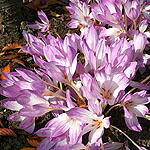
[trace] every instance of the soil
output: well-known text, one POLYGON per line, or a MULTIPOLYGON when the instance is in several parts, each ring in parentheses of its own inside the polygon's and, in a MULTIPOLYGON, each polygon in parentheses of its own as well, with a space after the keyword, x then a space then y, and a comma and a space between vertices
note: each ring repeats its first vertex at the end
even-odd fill
MULTIPOLYGON (((38 20, 37 14, 35 10, 29 9, 22 2, 22 0, 0 0, 0 53, 3 47, 9 44, 13 43, 17 43, 21 45, 25 45, 26 44, 21 31, 25 30, 35 35, 38 33, 34 30, 26 28, 26 24, 33 24, 35 20, 38 20)), ((29 134, 21 132, 17 128, 19 123, 7 121, 7 117, 13 112, 0 106, 0 120, 3 124, 5 128, 12 129, 17 135, 16 137, 8 136, 0 136, 0 150, 18 150, 25 147, 33 147, 27 143, 27 138, 33 136, 33 134, 29 134)), ((114 109, 109 115, 112 115, 111 124, 119 128, 123 131, 137 143, 141 146, 148 148, 150 147, 150 121, 139 117, 139 121, 143 129, 143 131, 139 133, 138 132, 134 132, 128 129, 125 124, 123 116, 123 112, 121 108, 114 109)), ((69 33, 78 32, 78 29, 71 29, 67 28, 66 24, 68 17, 68 12, 64 9, 64 5, 60 4, 47 5, 43 10, 48 16, 50 20, 52 28, 63 38, 69 33), (50 10, 56 14, 61 15, 57 17, 51 14, 50 15, 50 10)), ((9 57, 5 57, 8 59, 1 59, 2 56, 0 56, 0 71, 11 61, 11 71, 15 71, 15 68, 19 68, 21 67, 33 70, 34 62, 31 55, 27 54, 22 54, 15 57, 23 62, 25 66, 20 63, 13 62, 13 58, 9 57)), ((121 134, 116 130, 112 129, 105 130, 104 142, 107 141, 123 142, 128 139, 121 134)), ((37 130, 45 125, 47 121, 51 118, 51 114, 47 113, 47 114, 39 118, 36 122, 36 130, 37 130)), ((146 72, 143 76, 137 76, 136 79, 144 79, 150 72, 146 72)), ((136 148, 129 142, 131 150, 136 150, 136 148)), ((7 51, 4 56, 10 55, 10 51, 7 51)), ((51 31, 52 36, 56 36, 55 32, 51 31)), ((12 51, 12 55, 16 54, 16 50, 12 51)), ((4 97, 0 95, 0 100, 4 99, 4 97)))

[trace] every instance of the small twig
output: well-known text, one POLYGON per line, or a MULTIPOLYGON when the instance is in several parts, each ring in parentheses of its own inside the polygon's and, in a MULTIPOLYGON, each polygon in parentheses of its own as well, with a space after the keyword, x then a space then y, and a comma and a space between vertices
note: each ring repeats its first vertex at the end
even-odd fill
POLYGON ((82 101, 85 105, 86 105, 86 104, 83 98, 76 88, 73 82, 73 81, 65 83, 70 86, 70 87, 74 89, 74 90, 82 101))
POLYGON ((127 139, 131 141, 134 146, 135 146, 140 150, 142 150, 142 148, 135 143, 130 137, 121 130, 115 126, 111 125, 111 127, 117 130, 124 135, 127 139))
POLYGON ((113 105, 105 114, 107 116, 110 111, 114 108, 121 105, 122 104, 115 104, 117 105, 113 105))

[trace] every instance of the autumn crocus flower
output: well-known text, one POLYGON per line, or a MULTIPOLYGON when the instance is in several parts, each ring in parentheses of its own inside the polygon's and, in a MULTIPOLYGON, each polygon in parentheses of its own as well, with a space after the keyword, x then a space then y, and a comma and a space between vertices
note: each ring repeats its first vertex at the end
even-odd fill
MULTIPOLYGON (((72 118, 65 113, 63 113, 58 116, 59 117, 54 118, 48 122, 46 126, 43 128, 37 131, 36 134, 40 136, 42 135, 43 136, 49 137, 50 142, 54 143, 65 139, 66 137, 67 139, 67 143, 70 144, 74 144, 80 141, 79 136, 81 132, 82 122, 81 122, 77 120, 72 118), (45 136, 44 134, 41 134, 45 132, 45 136), (50 134, 47 134, 48 133, 50 134)), ((69 110, 75 107, 75 106, 70 97, 70 93, 68 89, 67 92, 67 97, 66 104, 68 106, 55 105, 55 107, 59 108, 66 111, 67 110, 69 110)))
POLYGON ((94 17, 97 20, 106 24, 108 24, 112 26, 121 25, 122 27, 122 22, 120 20, 121 16, 122 6, 121 1, 112 0, 114 1, 106 0, 102 0, 97 3, 99 4, 92 4, 91 8, 92 12, 93 19, 94 17))
POLYGON ((77 53, 77 49, 76 42, 75 42, 68 36, 66 36, 64 40, 63 40, 59 38, 57 39, 56 44, 47 44, 43 49, 44 55, 47 61, 45 61, 42 59, 36 56, 34 56, 35 62, 42 68, 43 68, 50 77, 58 81, 63 82, 71 81, 72 77, 74 74, 76 69, 77 63, 77 58, 78 54, 77 53))
POLYGON ((97 89, 96 93, 99 93, 99 97, 101 100, 101 102, 106 104, 107 102, 110 105, 112 105, 118 102, 119 98, 123 95, 121 94, 124 89, 125 91, 125 89, 128 85, 128 81, 129 81, 125 74, 123 73, 116 73, 109 75, 106 74, 106 73, 99 71, 98 73, 98 70, 95 74, 95 76, 99 86, 99 90, 97 89))
POLYGON ((87 31, 88 27, 92 25, 93 23, 94 22, 90 19, 92 18, 90 12, 90 8, 87 4, 86 2, 74 1, 72 1, 68 4, 70 5, 66 7, 71 14, 70 16, 71 20, 67 25, 68 27, 73 28, 78 28, 76 27, 80 28, 82 33, 81 33, 82 35, 86 33, 87 33, 87 31))
POLYGON ((130 94, 126 96, 124 100, 123 100, 121 104, 122 104, 122 105, 124 109, 125 117, 126 126, 127 125, 129 129, 139 132, 143 130, 142 129, 138 121, 137 116, 142 117, 147 113, 149 112, 147 107, 143 104, 145 104, 149 103, 149 99, 148 98, 145 94, 146 92, 144 91, 140 91, 142 92, 138 92, 132 95, 130 94))
POLYGON ((48 31, 50 26, 49 21, 45 13, 41 10, 42 11, 38 11, 38 16, 42 22, 43 23, 41 23, 37 21, 35 21, 36 24, 31 25, 27 25, 27 27, 35 29, 42 29, 41 32, 45 32, 48 31))
POLYGON ((104 118, 104 115, 97 115, 85 109, 78 107, 74 107, 76 108, 73 108, 67 112, 67 115, 72 118, 80 121, 81 122, 86 124, 87 125, 83 128, 82 133, 82 135, 86 134, 87 132, 91 131, 89 135, 89 142, 92 144, 98 141, 102 136, 104 132, 104 128, 109 128, 110 123, 109 118, 111 117, 108 117, 104 118))
POLYGON ((137 0, 133 0, 132 3, 130 0, 127 0, 126 4, 125 2, 125 12, 128 17, 132 20, 135 20, 139 17, 140 13, 140 5, 139 5, 137 0))

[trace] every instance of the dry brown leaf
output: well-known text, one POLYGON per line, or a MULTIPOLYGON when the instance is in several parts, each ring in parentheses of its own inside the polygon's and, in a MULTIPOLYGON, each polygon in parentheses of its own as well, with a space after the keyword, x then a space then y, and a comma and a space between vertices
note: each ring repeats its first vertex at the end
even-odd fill
POLYGON ((29 133, 23 130, 20 130, 15 132, 18 134, 29 135, 29 133))
POLYGON ((31 67, 38 67, 38 66, 35 62, 34 64, 30 64, 31 67))
POLYGON ((45 139, 42 137, 36 136, 32 136, 34 137, 27 138, 28 143, 32 146, 37 147, 41 144, 40 143, 45 139))
POLYGON ((1 52, 0 55, 1 56, 6 52, 1 52))
POLYGON ((27 147, 23 148, 19 149, 21 150, 37 150, 35 148, 27 147))
POLYGON ((4 126, 1 120, 0 121, 0 128, 4 128, 4 126))
POLYGON ((0 57, 0 60, 5 60, 5 59, 9 60, 16 57, 18 55, 7 55, 9 56, 0 57))
POLYGON ((14 62, 19 64, 23 66, 24 67, 26 67, 23 61, 20 60, 15 58, 16 59, 12 59, 13 62, 14 60, 14 62))
POLYGON ((13 130, 6 128, 0 128, 0 135, 3 136, 17 136, 15 132, 13 130))
MULTIPOLYGON (((1 72, 8 73, 10 72, 10 63, 2 69, 1 72)), ((5 80, 6 79, 2 73, 0 76, 0 80, 5 80)))
POLYGON ((55 14, 57 13, 50 10, 50 16, 55 16, 55 18, 57 14, 55 14))
POLYGON ((9 44, 2 49, 2 51, 4 51, 14 49, 21 48, 21 45, 17 43, 11 43, 13 44, 9 44))
POLYGON ((37 11, 37 10, 40 6, 40 4, 41 0, 33 0, 32 2, 26 5, 27 7, 36 11, 37 11))

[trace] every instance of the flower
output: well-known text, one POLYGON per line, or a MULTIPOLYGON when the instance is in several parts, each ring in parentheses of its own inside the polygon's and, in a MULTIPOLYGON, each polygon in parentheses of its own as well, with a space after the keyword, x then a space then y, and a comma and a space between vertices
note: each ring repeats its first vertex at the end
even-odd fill
POLYGON ((140 13, 140 6, 137 1, 138 0, 133 0, 132 2, 129 0, 127 0, 124 6, 126 15, 132 20, 135 20, 139 17, 140 13))
MULTIPOLYGON (((81 142, 81 138, 80 140, 79 136, 81 132, 82 123, 81 122, 70 117, 65 113, 63 113, 61 114, 55 118, 54 118, 47 123, 45 127, 37 131, 36 134, 40 136, 45 137, 43 136, 49 137, 50 143, 56 143, 60 141, 65 139, 66 137, 67 141, 65 141, 69 144, 76 144, 77 142, 81 142)), ((58 108, 62 108, 65 111, 69 110, 75 107, 75 106, 72 101, 70 97, 70 93, 68 89, 67 91, 67 101, 66 99, 67 106, 56 105, 52 105, 50 106, 54 106, 58 108)))
POLYGON ((114 1, 106 0, 102 0, 97 3, 99 4, 92 4, 91 8, 92 10, 92 16, 97 20, 103 23, 108 24, 112 26, 116 26, 117 25, 122 26, 122 22, 120 21, 121 16, 122 6, 121 1, 113 0, 114 1))
POLYGON ((143 33, 138 33, 140 34, 135 34, 134 37, 133 42, 135 50, 135 55, 133 60, 134 60, 141 54, 139 53, 143 53, 143 51, 146 45, 147 40, 147 36, 142 34, 143 33))
POLYGON ((108 117, 104 118, 104 115, 100 114, 102 115, 97 115, 85 109, 78 107, 74 107, 76 108, 73 108, 66 112, 68 116, 76 120, 79 120, 81 122, 86 124, 86 125, 83 129, 81 134, 83 135, 90 131, 91 131, 89 135, 89 142, 92 144, 98 141, 102 136, 104 132, 104 128, 109 128, 110 123, 109 118, 111 117, 108 117))
POLYGON ((146 93, 146 91, 140 91, 142 92, 137 92, 132 95, 130 94, 127 95, 121 103, 122 107, 123 105, 125 116, 125 120, 126 124, 128 127, 130 129, 134 131, 140 132, 141 130, 142 132, 142 129, 138 121, 137 116, 142 117, 147 113, 149 112, 148 108, 143 104, 145 104, 149 103, 149 98, 145 95, 146 93))
POLYGON ((77 27, 81 28, 82 35, 87 32, 87 28, 93 24, 93 21, 91 20, 90 9, 87 3, 85 2, 75 1, 73 1, 68 4, 70 5, 66 7, 71 14, 70 16, 71 20, 67 25, 68 27, 73 28, 77 28, 77 27))
POLYGON ((95 89, 98 90, 95 92, 99 93, 99 98, 100 98, 102 103, 105 104, 106 104, 106 101, 109 105, 113 105, 116 104, 122 95, 122 91, 125 90, 125 89, 128 85, 128 81, 129 81, 125 74, 123 73, 116 73, 109 75, 107 75, 107 74, 103 72, 97 71, 95 74, 95 76, 99 86, 99 89, 95 89))
POLYGON ((42 29, 41 32, 45 32, 49 30, 50 26, 49 21, 45 13, 41 10, 42 11, 38 11, 38 16, 42 22, 43 23, 41 23, 37 21, 35 21, 36 24, 31 25, 27 25, 28 28, 38 29, 42 29))

